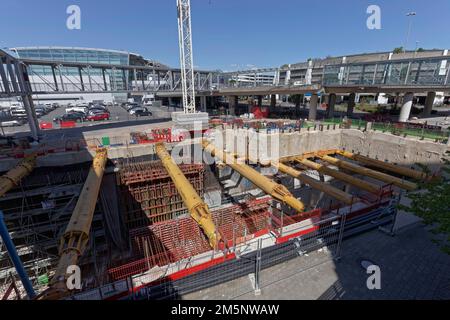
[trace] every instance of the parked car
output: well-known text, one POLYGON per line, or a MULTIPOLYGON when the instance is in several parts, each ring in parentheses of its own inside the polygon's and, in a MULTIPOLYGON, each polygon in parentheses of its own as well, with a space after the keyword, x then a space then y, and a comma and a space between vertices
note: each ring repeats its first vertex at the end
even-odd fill
POLYGON ((137 103, 128 103, 125 107, 126 110, 129 111, 132 109, 137 108, 142 106, 137 103))
POLYGON ((109 113, 109 112, 106 108, 102 107, 91 107, 93 108, 89 108, 89 112, 98 112, 109 113))
POLYGON ((10 127, 21 126, 24 122, 21 120, 11 120, 9 121, 5 121, 0 123, 0 126, 5 127, 10 127))
POLYGON ((152 116, 152 112, 151 112, 147 110, 137 109, 133 109, 135 110, 134 115, 138 117, 145 116, 152 116))
POLYGON ((109 113, 95 113, 97 114, 90 115, 86 117, 86 120, 91 121, 109 120, 110 116, 109 113))
POLYGON ((53 122, 70 121, 81 122, 85 119, 85 115, 82 113, 76 112, 72 112, 63 115, 59 117, 55 117, 53 120, 53 122))
POLYGON ((65 109, 66 113, 79 112, 86 114, 88 113, 88 107, 82 106, 73 106, 65 109))
POLYGON ((131 109, 128 111, 130 115, 132 115, 137 111, 139 110, 143 111, 147 111, 147 108, 140 106, 136 106, 138 107, 135 107, 131 109))

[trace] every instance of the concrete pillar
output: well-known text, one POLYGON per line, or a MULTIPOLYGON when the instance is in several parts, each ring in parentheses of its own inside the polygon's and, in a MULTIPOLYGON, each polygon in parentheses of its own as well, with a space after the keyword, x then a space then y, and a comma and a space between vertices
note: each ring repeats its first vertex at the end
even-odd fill
POLYGON ((312 94, 310 101, 309 111, 309 115, 308 119, 311 121, 316 120, 317 112, 318 99, 318 95, 316 94, 312 94))
POLYGON ((202 112, 206 112, 206 96, 200 96, 200 108, 202 112))
POLYGON ((237 107, 238 101, 238 96, 230 96, 228 97, 229 103, 229 115, 235 116, 235 108, 237 107))
POLYGON ((258 100, 257 98, 258 102, 258 106, 261 107, 262 107, 262 99, 263 97, 262 96, 258 96, 258 100))
POLYGON ((271 107, 275 107, 276 105, 276 95, 272 94, 271 96, 271 100, 270 105, 271 107))
POLYGON ((407 122, 409 118, 412 105, 414 96, 414 94, 410 92, 409 92, 404 95, 402 105, 401 112, 400 110, 399 122, 407 122))
POLYGON ((175 111, 174 101, 173 103, 173 98, 169 97, 168 100, 169 105, 168 108, 170 111, 170 108, 172 105, 175 111))
POLYGON ((327 116, 329 117, 333 117, 334 115, 334 109, 336 101, 336 94, 333 93, 329 95, 329 99, 327 111, 327 116))
POLYGON ((352 93, 349 95, 349 99, 347 109, 347 113, 346 113, 348 117, 351 117, 353 114, 354 108, 356 103, 355 102, 356 97, 356 93, 352 93))
POLYGON ((433 106, 436 96, 436 92, 430 91, 432 92, 428 92, 427 95, 424 108, 423 115, 425 117, 427 117, 431 115, 432 110, 433 106))

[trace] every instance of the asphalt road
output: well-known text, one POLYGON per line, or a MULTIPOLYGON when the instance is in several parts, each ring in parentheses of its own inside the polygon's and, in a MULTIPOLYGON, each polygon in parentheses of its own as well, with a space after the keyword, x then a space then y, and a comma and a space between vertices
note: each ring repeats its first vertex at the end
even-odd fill
MULTIPOLYGON (((147 108, 154 114, 151 116, 146 116, 138 117, 131 115, 123 108, 119 106, 106 107, 110 112, 110 120, 95 121, 77 122, 76 127, 78 128, 103 126, 115 124, 126 125, 152 123, 160 119, 166 119, 171 116, 167 107, 156 108, 152 107, 147 108)), ((53 123, 53 119, 62 115, 65 114, 66 104, 54 110, 38 119, 39 123, 46 122, 51 122, 53 125, 53 129, 59 129, 59 123, 53 123)), ((21 126, 13 127, 4 127, 0 129, 6 134, 10 134, 25 133, 30 131, 28 123, 21 126)), ((63 128, 65 134, 67 130, 72 130, 72 128, 63 128)), ((44 134, 47 130, 43 130, 44 134)))

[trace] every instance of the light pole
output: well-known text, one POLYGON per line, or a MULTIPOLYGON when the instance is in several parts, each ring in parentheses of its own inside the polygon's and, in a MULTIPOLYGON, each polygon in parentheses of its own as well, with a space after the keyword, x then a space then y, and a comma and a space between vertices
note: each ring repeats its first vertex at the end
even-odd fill
MULTIPOLYGON (((409 21, 408 30, 406 40, 404 47, 404 52, 406 52, 406 48, 408 44, 411 31, 412 25, 412 18, 410 18, 409 21)), ((408 17, 412 17, 416 16, 416 12, 410 12, 405 15, 408 17)))

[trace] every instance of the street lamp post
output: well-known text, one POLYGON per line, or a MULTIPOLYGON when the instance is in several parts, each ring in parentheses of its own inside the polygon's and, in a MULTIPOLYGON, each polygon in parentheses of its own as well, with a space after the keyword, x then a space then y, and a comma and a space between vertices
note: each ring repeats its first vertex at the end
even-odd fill
MULTIPOLYGON (((406 48, 408 45, 410 35, 412 27, 412 18, 410 18, 409 21, 408 30, 405 44, 404 48, 404 52, 406 52, 406 48)), ((416 12, 410 12, 405 15, 408 17, 412 17, 416 16, 416 12)))

